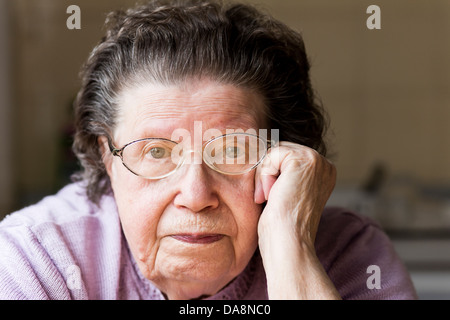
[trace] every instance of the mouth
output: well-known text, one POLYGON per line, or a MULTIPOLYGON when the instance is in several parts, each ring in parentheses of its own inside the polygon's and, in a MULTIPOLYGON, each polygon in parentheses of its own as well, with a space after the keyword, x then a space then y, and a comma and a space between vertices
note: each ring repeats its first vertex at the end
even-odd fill
POLYGON ((224 236, 223 234, 178 234, 176 235, 172 235, 171 237, 179 241, 187 243, 196 244, 208 244, 216 242, 221 240, 224 236))

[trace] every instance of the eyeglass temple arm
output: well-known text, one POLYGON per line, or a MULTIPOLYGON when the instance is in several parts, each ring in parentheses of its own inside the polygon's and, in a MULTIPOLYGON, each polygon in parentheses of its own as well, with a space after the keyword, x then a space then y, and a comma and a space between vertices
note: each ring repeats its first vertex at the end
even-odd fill
POLYGON ((114 146, 110 137, 107 137, 108 141, 108 145, 110 150, 114 157, 115 156, 120 156, 118 157, 122 158, 122 154, 123 148, 119 149, 118 149, 114 146))

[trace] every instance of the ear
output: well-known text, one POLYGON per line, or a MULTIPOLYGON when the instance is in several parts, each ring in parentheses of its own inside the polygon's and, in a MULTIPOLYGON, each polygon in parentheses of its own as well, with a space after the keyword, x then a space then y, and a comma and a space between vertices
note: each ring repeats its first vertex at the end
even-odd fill
POLYGON ((112 163, 113 157, 110 151, 110 150, 107 137, 103 136, 99 136, 97 141, 98 141, 99 148, 102 156, 102 160, 104 164, 108 174, 111 179, 112 169, 112 163))

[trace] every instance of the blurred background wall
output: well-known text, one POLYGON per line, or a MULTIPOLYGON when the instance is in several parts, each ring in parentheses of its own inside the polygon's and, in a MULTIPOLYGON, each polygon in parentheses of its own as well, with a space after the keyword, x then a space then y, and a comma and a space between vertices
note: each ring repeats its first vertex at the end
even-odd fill
MULTIPOLYGON (((356 0, 252 0, 252 2, 302 33, 310 56, 313 83, 331 118, 329 137, 333 160, 338 170, 338 183, 329 205, 342 205, 374 217, 387 231, 412 270, 423 297, 450 297, 450 124, 450 0, 378 0, 374 1, 356 0), (381 9, 381 30, 370 30, 366 27, 367 7, 376 3, 381 9), (425 271, 432 268, 434 278, 426 278, 425 271)), ((135 0, 0 0, 0 217, 14 210, 35 202, 44 196, 55 192, 68 181, 77 164, 70 151, 72 128, 72 104, 79 87, 78 73, 89 52, 102 35, 102 26, 107 12, 134 4, 135 0), (81 30, 70 30, 66 27, 67 7, 74 4, 81 8, 81 30)))
POLYGON ((12 73, 10 66, 12 52, 10 44, 10 31, 9 26, 7 0, 0 0, 0 218, 10 209, 13 207, 14 199, 13 194, 14 178, 11 171, 12 167, 12 147, 13 141, 12 132, 13 128, 12 123, 12 87, 10 82, 12 73))

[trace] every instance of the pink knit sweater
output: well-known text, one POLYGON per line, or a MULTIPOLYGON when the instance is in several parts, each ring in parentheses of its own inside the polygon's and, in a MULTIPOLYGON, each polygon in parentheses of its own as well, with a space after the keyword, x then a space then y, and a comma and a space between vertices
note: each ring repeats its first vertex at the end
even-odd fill
MULTIPOLYGON (((129 252, 127 244, 122 232, 113 196, 104 196, 99 209, 88 201, 80 184, 70 184, 53 196, 46 197, 40 202, 8 216, 0 224, 0 299, 164 299, 163 294, 141 274, 129 252)), ((341 209, 329 208, 323 214, 316 239, 316 252, 329 276, 344 299, 416 299, 416 294, 409 276, 387 237, 378 226, 369 219, 341 209), (376 266, 378 274, 374 274, 371 266, 376 266), (374 276, 378 276, 379 289, 374 276)), ((227 286, 209 299, 267 299, 266 279, 262 262, 257 251, 245 270, 227 286)))

